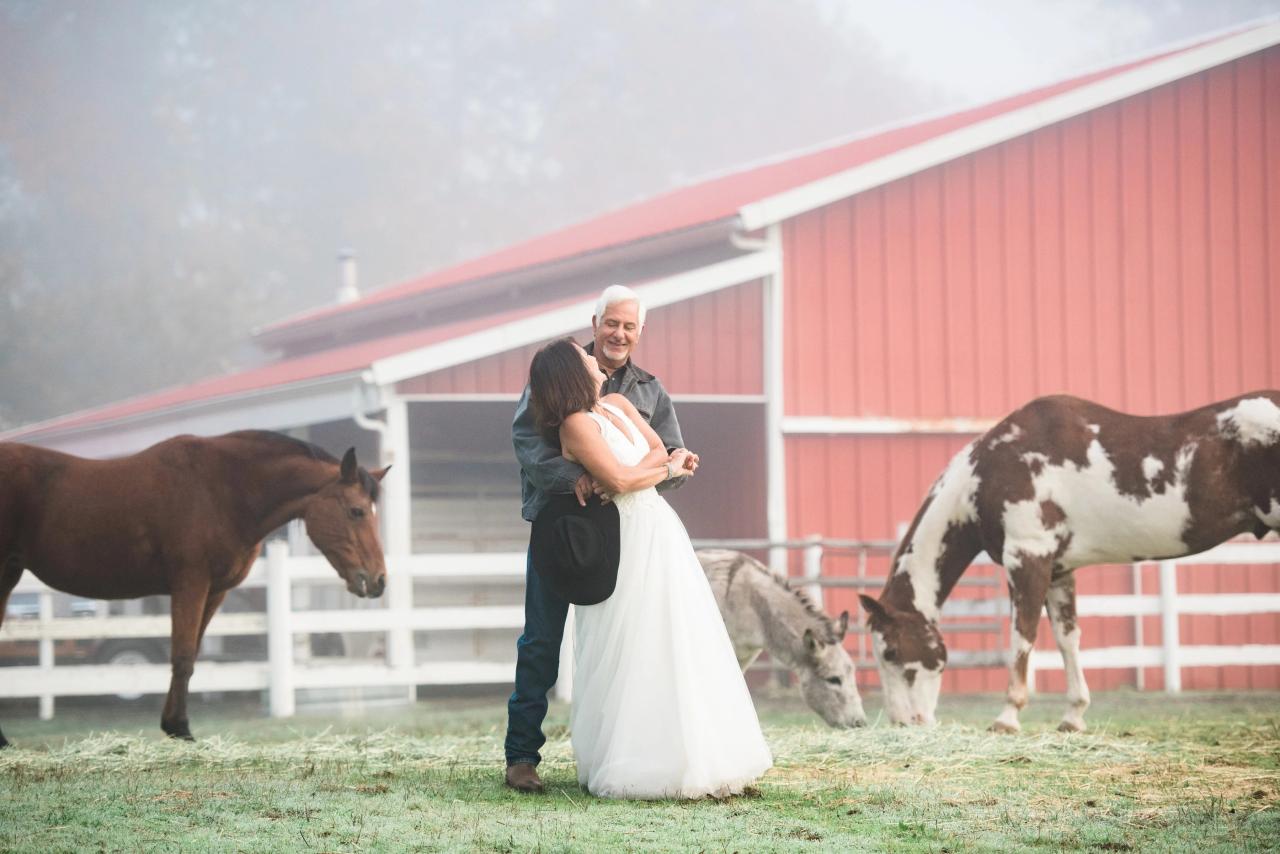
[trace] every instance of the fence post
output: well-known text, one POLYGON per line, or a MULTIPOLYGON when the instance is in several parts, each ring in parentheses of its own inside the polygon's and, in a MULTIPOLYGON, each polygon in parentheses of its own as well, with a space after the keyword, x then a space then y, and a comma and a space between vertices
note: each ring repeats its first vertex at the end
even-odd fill
POLYGON ((1179 656, 1179 628, 1178 619, 1176 562, 1167 560, 1159 562, 1160 574, 1160 593, 1162 624, 1163 662, 1165 689, 1167 693, 1181 693, 1181 680, 1179 656))
POLYGON ((294 677, 291 586, 288 574, 288 544, 279 540, 272 540, 266 546, 269 685, 269 712, 272 717, 289 717, 295 713, 294 677))
MULTIPOLYGON (((50 622, 53 618, 53 604, 52 593, 48 588, 44 588, 38 594, 40 630, 41 638, 39 642, 39 666, 46 676, 50 677, 55 664, 54 653, 54 641, 48 636, 51 630, 50 622)), ((39 695, 39 720, 51 720, 54 716, 54 693, 46 692, 39 695)), ((45 685, 52 685, 53 678, 46 678, 42 680, 45 685)))
POLYGON ((816 606, 825 613, 824 593, 822 587, 818 582, 822 572, 823 545, 819 535, 815 534, 809 537, 809 544, 805 546, 803 556, 803 573, 805 578, 811 582, 805 586, 806 593, 816 606))
MULTIPOLYGON (((1143 564, 1135 562, 1132 566, 1132 592, 1136 600, 1140 599, 1142 592, 1142 582, 1143 564)), ((1143 615, 1139 613, 1134 615, 1134 646, 1139 649, 1145 648, 1143 615)), ((1145 691, 1145 668, 1139 664, 1135 671, 1135 688, 1139 691, 1145 691)), ((1135 606, 1135 610, 1141 609, 1135 606)))

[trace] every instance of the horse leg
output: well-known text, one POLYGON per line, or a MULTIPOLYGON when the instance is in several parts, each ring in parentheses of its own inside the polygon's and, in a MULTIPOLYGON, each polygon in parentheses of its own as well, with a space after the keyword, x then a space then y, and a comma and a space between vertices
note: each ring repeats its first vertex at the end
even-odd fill
MULTIPOLYGON (((0 625, 3 624, 9 597, 21 576, 23 571, 21 559, 17 554, 8 554, 0 564, 0 625)), ((10 744, 0 730, 0 750, 10 744)))
POLYGON ((989 729, 994 732, 1015 733, 1020 731, 1019 712, 1026 706, 1028 699, 1027 672, 1029 659, 1035 643, 1041 611, 1043 609, 1052 572, 1052 562, 1050 558, 1022 555, 1017 564, 1007 572, 1014 617, 1011 630, 1016 640, 1016 652, 1010 664, 1008 692, 1004 708, 989 729))
POLYGON ((176 588, 171 595, 171 683, 162 713, 161 729, 170 736, 186 740, 194 740, 189 728, 187 709, 188 687, 205 621, 205 608, 209 595, 207 586, 176 588))
POLYGON ((1080 632, 1077 622, 1074 574, 1066 573, 1053 581, 1048 593, 1046 604, 1049 618, 1056 642, 1062 656, 1066 678, 1068 706, 1058 729, 1064 732, 1080 732, 1086 729, 1083 715, 1090 703, 1090 694, 1084 676, 1079 653, 1080 632))
POLYGON ((228 591, 224 590, 219 592, 210 593, 207 598, 196 643, 196 649, 199 650, 209 623, 216 612, 224 600, 228 591))

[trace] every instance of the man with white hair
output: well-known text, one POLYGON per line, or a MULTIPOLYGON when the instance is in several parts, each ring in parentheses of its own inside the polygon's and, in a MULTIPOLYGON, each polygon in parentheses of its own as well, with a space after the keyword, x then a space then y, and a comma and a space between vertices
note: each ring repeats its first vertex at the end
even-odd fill
MULTIPOLYGON (((536 771, 545 737, 541 728, 548 708, 547 695, 558 677, 560 648, 569 603, 550 589, 528 563, 526 575, 525 629, 517 644, 515 690, 508 701, 508 728, 505 741, 506 785, 523 792, 543 792, 543 784, 536 771)), ((630 358, 644 328, 646 310, 638 294, 626 286, 614 285, 605 289, 598 299, 592 319, 593 341, 586 347, 607 377, 600 394, 620 393, 629 399, 658 435, 669 452, 685 445, 670 397, 657 378, 635 365, 630 358)), ((515 452, 521 466, 522 517, 532 523, 554 493, 575 493, 583 506, 598 488, 581 466, 564 459, 559 448, 549 445, 534 426, 527 385, 517 407, 512 430, 515 452)), ((686 478, 673 476, 656 487, 660 490, 678 487, 686 478)), ((689 468, 697 468, 697 454, 689 454, 689 468)))

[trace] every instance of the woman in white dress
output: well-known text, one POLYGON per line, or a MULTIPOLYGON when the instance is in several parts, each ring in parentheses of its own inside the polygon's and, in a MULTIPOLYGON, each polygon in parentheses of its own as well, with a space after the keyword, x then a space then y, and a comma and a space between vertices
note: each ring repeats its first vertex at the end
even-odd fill
POLYGON ((598 397, 604 377, 594 358, 568 338, 546 346, 534 357, 530 374, 531 405, 540 429, 559 440, 564 456, 581 463, 612 497, 619 513, 620 555, 616 587, 611 597, 596 606, 575 606, 575 651, 571 732, 579 782, 596 796, 645 799, 736 795, 773 765, 772 760, 718 608, 679 517, 653 487, 668 477, 691 475, 688 452, 680 449, 668 455, 659 438, 624 396, 598 397))

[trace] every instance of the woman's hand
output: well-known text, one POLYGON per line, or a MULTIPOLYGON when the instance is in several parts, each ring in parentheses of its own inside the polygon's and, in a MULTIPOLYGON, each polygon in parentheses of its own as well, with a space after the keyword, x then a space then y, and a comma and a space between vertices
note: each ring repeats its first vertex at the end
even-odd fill
POLYGON ((678 448, 671 452, 667 461, 671 477, 679 477, 692 476, 697 466, 697 457, 684 448, 678 448))

